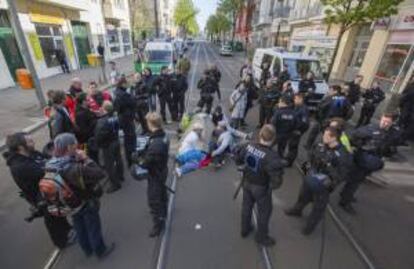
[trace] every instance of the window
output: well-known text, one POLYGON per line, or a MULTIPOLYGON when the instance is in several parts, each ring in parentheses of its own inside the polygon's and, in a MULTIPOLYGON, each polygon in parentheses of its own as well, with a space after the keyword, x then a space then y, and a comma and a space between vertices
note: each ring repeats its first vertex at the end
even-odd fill
POLYGON ((121 29, 122 38, 122 42, 125 44, 129 44, 130 42, 130 34, 128 29, 123 29, 122 31, 121 29))
POLYGON ((145 55, 146 61, 151 62, 167 62, 167 63, 171 61, 171 51, 153 50, 147 50, 146 52, 145 50, 145 55))
POLYGON ((35 26, 37 35, 38 35, 40 43, 45 59, 47 67, 54 67, 59 65, 58 60, 57 62, 56 55, 57 51, 60 50, 65 54, 65 50, 63 42, 62 32, 60 26, 54 25, 46 25, 36 24, 35 26))
POLYGON ((115 44, 119 43, 119 38, 117 29, 108 29, 107 31, 107 35, 108 43, 111 44, 115 44))
POLYGON ((398 75, 403 64, 409 52, 411 45, 407 44, 389 44, 386 48, 378 69, 376 76, 378 80, 380 80, 386 89, 390 89, 395 80, 398 75))
POLYGON ((305 76, 307 72, 312 72, 314 75, 315 80, 323 80, 323 76, 320 65, 319 61, 308 60, 294 59, 285 59, 284 61, 284 65, 287 65, 288 69, 288 73, 289 73, 292 80, 299 80, 305 76))

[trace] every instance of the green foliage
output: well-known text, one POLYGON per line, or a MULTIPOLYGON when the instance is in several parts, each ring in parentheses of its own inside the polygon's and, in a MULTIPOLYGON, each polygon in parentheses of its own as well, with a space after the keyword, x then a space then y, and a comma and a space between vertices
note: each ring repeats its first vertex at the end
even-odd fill
POLYGON ((404 0, 320 0, 325 7, 326 23, 331 24, 336 24, 341 25, 343 32, 356 25, 372 22, 380 18, 388 17, 398 12, 398 5, 404 0))
POLYGON ((232 16, 238 13, 243 8, 245 0, 220 0, 218 7, 219 7, 219 10, 225 14, 231 14, 232 16))
POLYGON ((198 11, 195 7, 192 0, 178 0, 175 7, 173 19, 175 24, 181 28, 185 33, 196 34, 198 33, 199 29, 197 22, 195 17, 198 12, 198 11))
POLYGON ((221 13, 216 14, 212 15, 208 18, 206 25, 206 32, 210 35, 218 35, 222 33, 228 32, 231 28, 231 23, 225 15, 221 13))

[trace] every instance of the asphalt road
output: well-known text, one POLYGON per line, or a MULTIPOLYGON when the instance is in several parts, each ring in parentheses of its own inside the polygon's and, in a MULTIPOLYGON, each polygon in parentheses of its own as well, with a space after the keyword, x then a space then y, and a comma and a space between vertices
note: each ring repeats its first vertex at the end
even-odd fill
MULTIPOLYGON (((170 235, 165 239, 164 268, 181 269, 266 268, 262 249, 255 244, 252 236, 245 239, 240 238, 240 216, 241 196, 234 202, 232 198, 239 177, 233 164, 229 161, 223 168, 217 171, 210 168, 194 172, 177 181, 176 193, 171 218, 170 235)), ((117 268, 122 269, 143 268, 157 268, 157 260, 160 253, 161 239, 155 240, 148 237, 151 222, 146 200, 146 182, 135 182, 127 175, 123 189, 113 194, 103 196, 101 210, 104 236, 107 243, 115 242, 117 247, 114 253, 103 261, 93 258, 87 259, 76 245, 64 250, 53 267, 58 269, 99 268, 117 268)), ((22 220, 28 210, 26 204, 16 196, 17 190, 2 159, 0 162, 2 179, 0 186, 0 268, 42 268, 54 248, 51 243, 40 219, 29 225, 22 220)), ((300 232, 304 220, 286 217, 283 213, 283 209, 293 204, 296 199, 301 180, 301 175, 296 168, 288 168, 282 188, 274 192, 274 208, 269 232, 277 239, 277 245, 266 250, 273 268, 292 269, 318 269, 321 243, 321 226, 309 237, 302 236, 300 232)), ((203 71, 209 64, 216 64, 222 71, 221 87, 223 96, 222 104, 227 107, 229 94, 237 81, 242 60, 238 57, 220 57, 214 47, 206 44, 196 44, 189 53, 193 67, 189 77, 191 88, 189 92, 189 110, 193 110, 198 99, 198 91, 195 86, 203 71)), ((327 214, 325 222, 326 241, 322 268, 331 269, 361 269, 366 267, 350 244, 327 214)), ((258 118, 257 106, 248 115, 248 131, 254 131, 258 118)), ((39 146, 46 142, 47 134, 45 128, 33 135, 39 146)), ((177 125, 168 125, 167 129, 174 131, 177 125)), ((375 246, 369 249, 374 255, 376 251, 375 246)), ((413 268, 397 266, 385 268, 413 268)), ((407 265, 407 260, 396 264, 407 265)), ((349 222, 359 222, 356 217, 349 222)), ((173 149, 178 145, 173 140, 173 149)), ((369 223, 375 224, 375 219, 369 223)))

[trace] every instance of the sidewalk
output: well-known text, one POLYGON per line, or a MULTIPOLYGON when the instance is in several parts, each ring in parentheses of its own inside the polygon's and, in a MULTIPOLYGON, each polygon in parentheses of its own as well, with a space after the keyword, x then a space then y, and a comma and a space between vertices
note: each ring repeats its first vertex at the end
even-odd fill
MULTIPOLYGON (((4 138, 9 134, 18 131, 20 131, 30 126, 34 126, 40 123, 44 120, 42 110, 39 106, 34 90, 23 90, 19 87, 13 87, 1 90, 0 91, 0 144, 3 144, 4 138)), ((45 94, 50 89, 68 90, 70 84, 70 80, 75 77, 79 77, 83 82, 83 88, 86 90, 88 83, 93 80, 99 82, 99 78, 101 75, 101 67, 96 68, 89 68, 80 70, 76 70, 69 74, 61 74, 41 80, 42 88, 45 94)), ((133 70, 133 56, 130 55, 125 57, 114 60, 116 62, 121 73, 130 74, 133 70)), ((107 63, 107 74, 109 74, 109 67, 107 63)))

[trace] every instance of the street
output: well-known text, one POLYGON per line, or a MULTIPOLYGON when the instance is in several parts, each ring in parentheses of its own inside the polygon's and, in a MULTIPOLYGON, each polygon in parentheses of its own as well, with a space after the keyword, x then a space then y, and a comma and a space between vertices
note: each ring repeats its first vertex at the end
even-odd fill
MULTIPOLYGON (((227 161, 224 167, 217 171, 209 167, 175 179, 171 172, 169 181, 177 192, 171 198, 171 210, 166 233, 160 239, 150 239, 148 235, 151 223, 146 194, 146 183, 134 181, 128 174, 122 189, 116 193, 104 196, 101 205, 101 213, 104 237, 107 243, 116 242, 115 252, 102 261, 92 258, 86 258, 77 244, 60 252, 50 268, 58 269, 105 268, 131 269, 136 268, 207 269, 235 268, 330 269, 357 269, 370 268, 327 211, 324 221, 311 236, 304 237, 300 232, 305 220, 285 216, 283 210, 295 202, 303 176, 295 166, 286 169, 282 187, 273 193, 273 213, 270 226, 270 233, 277 241, 275 248, 260 248, 251 236, 245 239, 240 238, 240 224, 241 194, 236 201, 231 199, 239 181, 239 175, 232 161, 227 161), (326 245, 321 249, 322 239, 326 245)), ((400 190, 388 190, 367 184, 360 189, 361 197, 358 202, 358 216, 347 216, 337 208, 337 196, 333 195, 331 203, 344 225, 351 228, 351 232, 376 268, 414 269, 414 259, 411 254, 414 243, 413 221, 412 214, 414 202, 396 200, 400 190), (390 196, 394 199, 392 203, 387 202, 390 196), (382 225, 389 220, 388 226, 382 225)), ((0 268, 44 268, 54 250, 41 218, 29 224, 22 219, 28 214, 27 205, 17 194, 17 189, 2 158, 0 163, 2 180, 0 184, 0 268)), ((237 54, 233 57, 223 57, 218 55, 218 48, 208 43, 201 42, 194 45, 187 53, 192 65, 188 80, 190 84, 188 95, 189 111, 193 111, 199 96, 196 85, 205 68, 214 63, 222 71, 221 89, 223 107, 228 107, 229 96, 239 79, 239 71, 244 58, 237 54)), ((254 106, 247 118, 248 127, 246 132, 255 132, 258 119, 258 107, 254 106)), ((42 128, 33 135, 39 149, 47 140, 47 128, 42 128)), ((171 134, 173 155, 178 143, 176 137, 171 134)), ((165 128, 173 133, 177 128, 176 123, 165 128)), ((404 190, 408 196, 414 192, 404 190)))

